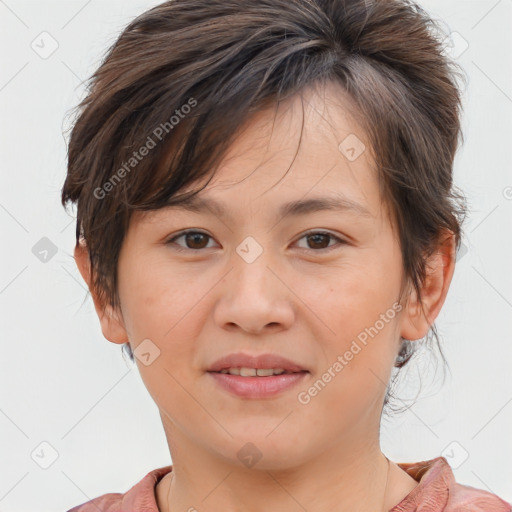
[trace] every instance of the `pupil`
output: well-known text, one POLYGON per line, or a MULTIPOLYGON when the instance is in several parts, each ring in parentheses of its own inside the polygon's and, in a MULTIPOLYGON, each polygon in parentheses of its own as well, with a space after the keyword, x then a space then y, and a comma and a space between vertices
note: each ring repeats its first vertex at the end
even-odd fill
POLYGON ((187 242, 189 242, 191 238, 192 240, 192 246, 194 243, 198 243, 201 247, 200 240, 198 242, 198 238, 204 237, 206 236, 200 233, 194 233, 192 234, 188 234, 187 238, 187 242))
MULTIPOLYGON (((321 242, 318 242, 318 237, 323 238, 325 242, 326 238, 327 240, 328 235, 320 234, 313 234, 315 235, 310 235, 310 239, 312 238, 317 240, 313 242, 313 244, 320 243, 321 245, 321 242)), ((325 244, 324 243, 322 248, 325 248, 325 244)))

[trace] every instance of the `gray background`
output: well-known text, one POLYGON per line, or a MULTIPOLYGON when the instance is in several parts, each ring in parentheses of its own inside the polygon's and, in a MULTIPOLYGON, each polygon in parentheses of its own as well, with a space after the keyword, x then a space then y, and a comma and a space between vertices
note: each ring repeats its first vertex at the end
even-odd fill
MULTIPOLYGON (((3 55, 0 76, 1 153, 0 224, 1 228, 0 309, 0 511, 65 510, 106 492, 124 492, 151 470, 171 463, 158 411, 135 368, 131 370, 122 357, 119 346, 105 341, 90 298, 73 260, 74 220, 60 207, 60 191, 66 171, 66 115, 84 95, 83 81, 96 69, 104 52, 130 20, 159 1, 0 1, 0 41, 3 55)), ((471 211, 465 229, 466 254, 461 253, 446 303, 436 322, 451 370, 444 384, 427 357, 415 362, 402 380, 402 396, 415 396, 419 372, 422 376, 422 391, 415 405, 405 413, 383 420, 382 445, 384 453, 396 462, 419 461, 443 455, 451 462, 458 482, 491 491, 512 502, 512 384, 510 374, 512 358, 512 178, 511 165, 512 105, 511 38, 512 0, 430 1, 418 2, 444 23, 446 34, 454 33, 452 51, 469 76, 463 123, 466 142, 457 155, 454 179, 466 194, 471 211)))

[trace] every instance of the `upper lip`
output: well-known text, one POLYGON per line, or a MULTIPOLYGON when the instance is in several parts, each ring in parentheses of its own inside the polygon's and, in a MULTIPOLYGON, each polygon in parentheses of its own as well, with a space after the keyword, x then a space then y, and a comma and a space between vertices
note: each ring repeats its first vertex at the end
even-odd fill
POLYGON ((253 355, 241 353, 232 353, 217 360, 206 370, 210 372, 218 372, 224 369, 235 368, 275 369, 281 368, 287 371, 299 372, 308 370, 296 363, 290 360, 275 354, 268 353, 257 355, 253 355))

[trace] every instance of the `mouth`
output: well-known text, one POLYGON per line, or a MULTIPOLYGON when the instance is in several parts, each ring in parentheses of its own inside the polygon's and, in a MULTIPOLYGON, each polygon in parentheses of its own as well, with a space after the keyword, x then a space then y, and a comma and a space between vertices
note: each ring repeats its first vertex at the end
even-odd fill
POLYGON ((267 368, 269 369, 261 368, 234 367, 232 368, 226 368, 221 370, 217 372, 213 371, 210 373, 216 373, 234 375, 242 377, 262 377, 267 378, 273 376, 285 374, 286 375, 307 372, 306 370, 296 371, 286 370, 282 368, 267 368))
POLYGON ((243 377, 268 377, 273 375, 277 375, 304 372, 310 371, 307 368, 291 360, 276 354, 268 354, 253 355, 242 353, 234 353, 223 357, 214 362, 207 370, 209 372, 219 373, 242 376, 243 377))
POLYGON ((261 399, 274 397, 295 386, 309 375, 310 371, 301 365, 286 358, 272 354, 264 354, 256 356, 240 353, 229 355, 218 360, 208 368, 207 372, 220 389, 226 391, 232 396, 248 399, 261 399))

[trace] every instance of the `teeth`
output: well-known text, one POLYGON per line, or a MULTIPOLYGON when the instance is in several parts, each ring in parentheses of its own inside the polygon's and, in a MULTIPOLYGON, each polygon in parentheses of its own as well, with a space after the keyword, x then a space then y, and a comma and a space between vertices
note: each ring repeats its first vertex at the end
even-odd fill
MULTIPOLYGON (((271 369, 265 369, 243 368, 231 368, 221 370, 220 373, 243 376, 244 377, 262 376, 264 377, 274 375, 279 375, 286 372, 283 368, 271 369)), ((291 373, 290 371, 285 373, 291 373)))

